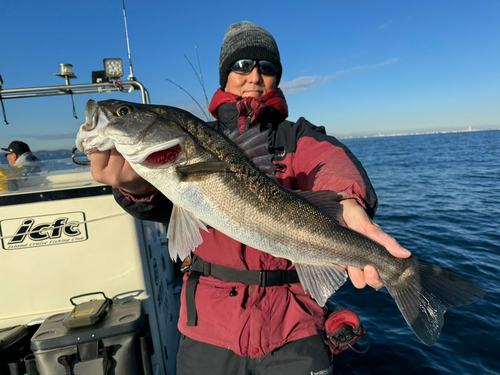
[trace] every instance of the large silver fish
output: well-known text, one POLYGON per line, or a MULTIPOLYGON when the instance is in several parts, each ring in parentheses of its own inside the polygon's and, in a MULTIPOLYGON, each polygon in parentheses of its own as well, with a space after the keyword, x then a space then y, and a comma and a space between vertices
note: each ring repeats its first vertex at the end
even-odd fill
POLYGON ((275 256, 291 260, 297 270, 302 285, 321 306, 346 280, 347 272, 336 264, 362 268, 367 265, 374 265, 407 322, 419 339, 428 345, 435 344, 444 322, 443 315, 448 308, 473 303, 486 293, 480 286, 457 274, 413 257, 402 259, 392 256, 384 247, 360 234, 342 226, 333 216, 336 203, 331 201, 331 193, 296 193, 281 187, 258 168, 272 170, 267 147, 267 133, 255 129, 242 134, 223 135, 189 113, 173 107, 138 104, 114 100, 98 102, 90 100, 86 108, 86 123, 81 126, 76 143, 79 150, 88 154, 98 150, 117 149, 131 165, 137 173, 156 187, 173 202, 174 206, 168 232, 170 257, 183 259, 203 241, 199 230, 210 226, 240 242, 275 256))

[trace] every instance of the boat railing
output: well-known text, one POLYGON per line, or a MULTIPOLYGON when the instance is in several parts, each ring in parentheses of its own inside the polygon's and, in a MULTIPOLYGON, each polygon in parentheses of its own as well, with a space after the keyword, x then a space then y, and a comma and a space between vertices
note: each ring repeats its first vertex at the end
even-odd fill
POLYGON ((0 85, 0 96, 2 100, 7 99, 13 99, 39 97, 51 96, 84 94, 97 93, 110 93, 116 91, 130 91, 141 90, 142 102, 145 104, 150 104, 150 98, 147 89, 138 81, 112 81, 110 82, 102 82, 96 83, 49 86, 24 88, 2 89, 0 85))

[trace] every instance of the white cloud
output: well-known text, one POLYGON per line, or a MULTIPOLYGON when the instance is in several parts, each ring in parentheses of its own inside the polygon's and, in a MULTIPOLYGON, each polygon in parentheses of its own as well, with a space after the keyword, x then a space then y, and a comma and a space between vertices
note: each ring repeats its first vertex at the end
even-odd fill
POLYGON ((390 65, 394 64, 400 61, 401 60, 397 58, 393 58, 379 63, 374 64, 359 66, 352 68, 338 71, 332 75, 324 78, 327 80, 333 80, 345 77, 345 76, 353 74, 359 72, 367 70, 370 70, 390 65))
POLYGON ((367 65, 359 66, 344 70, 340 70, 329 76, 306 76, 300 77, 288 82, 284 82, 280 83, 280 87, 285 95, 289 96, 313 89, 315 87, 320 84, 339 79, 362 71, 371 70, 398 63, 401 60, 397 58, 393 58, 383 62, 367 65))
POLYGON ((325 80, 325 77, 317 76, 303 76, 305 77, 300 77, 293 80, 294 81, 280 83, 280 87, 285 95, 292 95, 309 90, 311 88, 317 83, 325 80))

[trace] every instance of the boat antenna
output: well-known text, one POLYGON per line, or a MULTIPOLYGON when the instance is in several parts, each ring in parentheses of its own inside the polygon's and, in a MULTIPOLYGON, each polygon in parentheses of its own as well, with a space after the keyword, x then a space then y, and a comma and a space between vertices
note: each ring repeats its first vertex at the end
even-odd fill
POLYGON ((136 79, 133 74, 132 62, 131 55, 129 39, 127 23, 125 5, 125 0, 122 0, 123 6, 123 13, 125 25, 126 35, 128 51, 129 64, 130 70, 130 75, 128 76, 128 80, 131 81, 135 81, 136 79))

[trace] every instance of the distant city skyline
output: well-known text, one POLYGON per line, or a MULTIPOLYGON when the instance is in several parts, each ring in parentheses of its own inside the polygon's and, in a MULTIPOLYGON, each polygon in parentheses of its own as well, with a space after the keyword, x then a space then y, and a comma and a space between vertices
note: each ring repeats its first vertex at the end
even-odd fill
POLYGON ((368 137, 391 136, 406 136, 413 135, 436 134, 453 133, 472 132, 493 131, 500 130, 500 125, 495 126, 487 125, 481 126, 467 126, 462 128, 450 126, 451 127, 445 127, 412 129, 408 129, 403 132, 394 132, 388 131, 384 132, 380 131, 376 132, 370 132, 348 133, 343 134, 339 133, 335 136, 340 139, 351 138, 364 138, 368 137))
POLYGON ((489 126, 482 129, 477 128, 469 127, 465 129, 458 130, 454 130, 451 128, 447 130, 429 130, 425 131, 421 129, 421 130, 410 131, 403 133, 386 133, 380 132, 376 134, 354 134, 336 135, 340 139, 345 139, 366 138, 389 137, 408 136, 423 135, 442 134, 465 133, 479 132, 494 131, 500 131, 500 126, 495 127, 491 128, 489 126))

